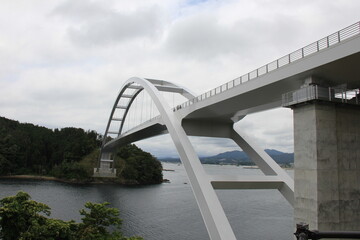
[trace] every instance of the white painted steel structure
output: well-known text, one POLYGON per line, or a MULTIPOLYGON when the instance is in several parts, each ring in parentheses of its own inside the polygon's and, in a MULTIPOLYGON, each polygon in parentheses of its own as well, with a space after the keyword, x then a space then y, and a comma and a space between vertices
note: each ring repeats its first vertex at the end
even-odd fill
POLYGON ((111 152, 118 146, 166 133, 170 134, 189 178, 193 191, 211 239, 231 240, 236 239, 215 192, 214 189, 278 189, 291 205, 294 201, 294 183, 292 178, 282 169, 240 129, 234 129, 234 123, 240 120, 248 114, 277 107, 282 107, 282 95, 297 90, 305 85, 319 85, 336 86, 342 84, 351 89, 360 89, 360 72, 359 68, 360 56, 360 22, 351 26, 292 53, 269 64, 197 97, 188 90, 167 81, 140 78, 134 77, 125 82, 116 100, 108 122, 102 147, 102 157, 111 152), (235 141, 262 170, 265 176, 208 176, 205 172, 195 151, 189 140, 188 136, 201 136, 229 138, 235 141), (131 105, 138 94, 144 90, 148 93, 158 109, 160 115, 123 133, 123 124, 131 105), (160 93, 162 91, 178 93, 186 97, 189 101, 170 109, 160 93), (109 128, 113 121, 121 122, 119 131, 110 133, 109 128), (127 105, 118 105, 121 98, 130 98, 127 105), (115 118, 114 114, 119 109, 124 110, 121 118, 115 118), (109 142, 105 142, 105 138, 110 134, 116 134, 115 138, 109 142), (135 90, 132 95, 124 94, 128 88, 135 90))

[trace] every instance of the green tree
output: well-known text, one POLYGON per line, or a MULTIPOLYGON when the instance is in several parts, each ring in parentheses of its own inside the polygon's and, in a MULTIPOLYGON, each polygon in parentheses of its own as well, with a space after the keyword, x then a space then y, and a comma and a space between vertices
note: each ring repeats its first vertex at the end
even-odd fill
POLYGON ((20 192, 13 196, 7 197, 1 200, 0 201, 0 238, 4 240, 31 240, 29 239, 48 240, 54 239, 61 240, 73 240, 75 235, 74 232, 77 228, 77 227, 74 221, 66 222, 55 219, 49 219, 45 216, 50 216, 50 209, 47 205, 31 200, 29 194, 24 192, 20 192))
POLYGON ((40 240, 76 240, 76 233, 79 226, 73 221, 67 222, 57 219, 51 219, 43 217, 36 220, 32 221, 27 231, 21 233, 19 240, 35 240, 33 239, 40 240))
POLYGON ((30 196, 24 192, 20 192, 15 196, 5 198, 0 201, 1 206, 0 209, 0 223, 1 231, 0 236, 5 240, 19 239, 22 232, 25 232, 35 219, 41 218, 40 212, 46 215, 50 215, 49 209, 46 205, 39 203, 30 200, 30 196), (16 231, 13 230, 16 229, 16 231))
POLYGON ((79 224, 79 228, 77 234, 77 239, 82 240, 144 240, 140 237, 132 237, 128 238, 123 236, 121 231, 121 227, 122 221, 119 217, 119 210, 115 208, 109 208, 109 203, 94 203, 88 202, 84 205, 87 209, 80 210, 80 214, 85 217, 82 218, 82 223, 79 224), (111 233, 109 230, 110 226, 113 230, 111 233))
POLYGON ((11 162, 0 153, 0 175, 6 175, 10 173, 12 168, 12 166, 11 162))
POLYGON ((162 170, 162 166, 160 162, 153 156, 149 153, 145 152, 133 144, 129 144, 122 147, 118 150, 116 155, 118 159, 122 159, 125 164, 123 171, 119 171, 126 180, 130 180, 140 184, 148 184, 161 183, 163 179, 162 170))
POLYGON ((120 231, 122 220, 118 217, 119 213, 118 209, 112 208, 108 208, 109 203, 94 203, 86 202, 85 206, 88 210, 84 209, 80 210, 80 214, 84 216, 79 226, 78 237, 79 240, 86 240, 109 239, 117 239, 123 237, 120 231), (107 230, 109 226, 113 226, 116 230, 111 233, 107 230))
POLYGON ((58 178, 65 179, 69 179, 86 180, 90 178, 91 178, 91 174, 80 164, 76 162, 63 162, 58 166, 54 167, 52 171, 51 172, 52 175, 58 178))
POLYGON ((47 205, 31 200, 29 194, 23 192, 19 192, 14 196, 6 197, 0 201, 0 239, 5 240, 94 240, 142 240, 142 237, 133 237, 127 238, 123 236, 120 230, 122 221, 119 217, 119 213, 118 209, 108 207, 109 203, 85 203, 87 210, 83 209, 79 213, 84 216, 81 223, 76 223, 73 221, 66 222, 61 220, 48 218, 50 214, 50 209, 47 205), (110 231, 110 227, 115 230, 110 231))

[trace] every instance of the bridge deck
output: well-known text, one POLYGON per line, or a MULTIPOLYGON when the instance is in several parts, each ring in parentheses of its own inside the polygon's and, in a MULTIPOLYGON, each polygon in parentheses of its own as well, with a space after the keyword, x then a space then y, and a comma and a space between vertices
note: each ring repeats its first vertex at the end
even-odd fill
MULTIPOLYGON (((219 87, 190 100, 174 108, 175 112, 182 121, 185 131, 192 136, 192 131, 187 128, 187 121, 197 121, 230 124, 249 114, 274 108, 281 107, 283 94, 299 89, 304 83, 305 79, 312 77, 323 80, 330 86, 344 85, 349 89, 353 89, 360 88, 360 69, 358 65, 360 61, 360 22, 351 26, 352 28, 358 27, 353 35, 339 42, 330 46, 329 41, 332 35, 316 42, 317 48, 314 52, 305 56, 304 53, 309 46, 313 48, 314 43, 309 45, 286 56, 289 62, 279 67, 279 63, 283 58, 277 60, 267 65, 265 73, 259 75, 260 68, 252 72, 219 87), (302 57, 296 59, 291 61, 293 54, 297 53, 302 50, 302 57), (319 47, 324 39, 328 41, 328 46, 319 50, 319 47), (247 76, 247 81, 241 84, 236 84, 237 80, 241 82, 244 76, 247 76), (278 64, 276 68, 270 71, 270 66, 274 63, 278 64), (256 71, 256 76, 252 78, 251 75, 256 71)), ((167 129, 159 116, 132 129, 127 132, 122 134, 104 146, 106 151, 110 150, 116 146, 167 133, 167 129)))
POLYGON ((185 104, 178 110, 183 119, 215 119, 218 121, 230 121, 230 117, 245 115, 277 107, 281 107, 281 98, 282 94, 299 89, 303 85, 306 78, 313 76, 324 81, 331 86, 346 84, 349 89, 360 88, 360 69, 358 65, 360 61, 360 35, 357 36, 315 53, 290 64, 284 66, 247 82, 200 101, 194 100, 194 104, 185 104))

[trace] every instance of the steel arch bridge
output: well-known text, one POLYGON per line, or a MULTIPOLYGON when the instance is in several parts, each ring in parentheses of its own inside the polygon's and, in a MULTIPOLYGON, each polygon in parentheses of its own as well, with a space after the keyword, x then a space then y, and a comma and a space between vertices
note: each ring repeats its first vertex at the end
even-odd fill
POLYGON ((182 108, 171 108, 162 96, 161 91, 177 93, 189 99, 196 97, 187 89, 166 81, 134 77, 127 80, 121 89, 113 107, 110 116, 106 129, 102 146, 100 165, 99 171, 105 171, 110 177, 113 170, 109 165, 112 161, 110 158, 110 154, 117 146, 165 133, 169 133, 172 139, 187 173, 192 189, 199 207, 207 229, 211 239, 222 239, 227 240, 236 239, 234 234, 214 189, 278 189, 288 201, 291 205, 294 200, 294 184, 292 178, 273 160, 261 149, 254 144, 240 129, 234 129, 233 124, 230 120, 217 122, 210 121, 206 124, 204 120, 197 121, 191 120, 187 120, 181 112, 182 108), (229 138, 234 140, 253 160, 260 168, 266 176, 210 176, 205 173, 198 156, 193 147, 189 139, 189 135, 229 138), (141 91, 146 91, 152 99, 160 113, 160 115, 126 132, 123 132, 125 120, 134 101, 141 91), (120 122, 119 132, 115 132, 109 131, 110 127, 113 122, 120 122), (123 98, 129 99, 127 105, 119 105, 119 101, 123 98), (115 113, 119 109, 123 109, 121 117, 114 117, 115 113), (106 142, 107 135, 116 135, 115 139, 106 142), (132 89, 134 90, 132 95, 125 94, 126 89, 132 89))
POLYGON ((215 192, 216 189, 277 189, 291 205, 294 205, 294 180, 262 149, 240 129, 235 124, 248 114, 279 107, 305 103, 309 101, 333 102, 343 104, 360 104, 359 94, 360 84, 359 77, 360 73, 358 65, 360 61, 360 21, 350 26, 242 76, 199 96, 195 96, 191 91, 170 82, 166 81, 134 77, 127 80, 121 89, 112 109, 105 133, 101 151, 101 157, 94 176, 114 176, 114 170, 111 166, 110 154, 115 148, 122 145, 162 134, 169 133, 187 173, 190 183, 211 240, 232 240, 236 239, 232 229, 215 192), (210 176, 205 172, 188 136, 200 136, 224 138, 232 139, 257 165, 265 176, 210 176), (159 115, 124 132, 124 124, 130 109, 136 98, 143 91, 148 94, 157 108, 159 115), (168 105, 161 93, 166 92, 180 94, 189 100, 173 108, 168 105), (116 131, 111 131, 110 126, 116 123, 120 124, 116 131), (105 142, 109 135, 115 136, 111 141, 105 142), (353 98, 349 100, 347 93, 352 93, 353 98), (131 94, 126 93, 128 88, 133 90, 131 94), (125 105, 120 104, 123 99, 127 100, 125 105))

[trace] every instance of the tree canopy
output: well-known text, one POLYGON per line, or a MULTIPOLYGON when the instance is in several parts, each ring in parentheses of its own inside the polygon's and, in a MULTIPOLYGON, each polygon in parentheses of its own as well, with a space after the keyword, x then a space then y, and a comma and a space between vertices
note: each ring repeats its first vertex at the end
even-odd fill
POLYGON ((116 167, 118 168, 118 171, 121 176, 128 181, 140 184, 144 184, 161 183, 163 179, 162 170, 162 164, 154 157, 149 153, 142 150, 133 144, 128 144, 118 149, 115 158, 116 167))
POLYGON ((65 128, 52 130, 44 127, 36 126, 32 124, 23 124, 15 121, 0 117, 0 175, 29 174, 38 174, 40 175, 49 174, 53 168, 67 162, 79 162, 85 156, 89 154, 95 149, 100 147, 101 141, 101 136, 94 131, 85 131, 79 128, 65 128))
POLYGON ((85 209, 80 210, 80 213, 83 217, 82 222, 78 223, 74 221, 66 221, 49 218, 50 214, 50 209, 47 205, 31 200, 30 195, 24 192, 19 192, 14 196, 6 197, 0 201, 0 239, 7 240, 142 240, 142 237, 124 237, 120 229, 122 221, 119 217, 119 213, 118 209, 108 207, 109 203, 93 203, 89 202, 85 204, 85 209), (111 226, 115 229, 112 231, 108 230, 111 226))

